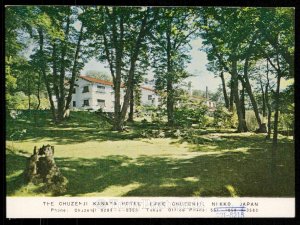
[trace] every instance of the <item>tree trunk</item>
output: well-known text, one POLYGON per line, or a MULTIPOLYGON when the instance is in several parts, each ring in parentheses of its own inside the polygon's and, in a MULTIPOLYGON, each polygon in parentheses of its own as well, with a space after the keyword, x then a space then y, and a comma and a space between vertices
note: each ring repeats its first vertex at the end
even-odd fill
POLYGON ((65 105, 65 62, 65 58, 67 49, 67 45, 66 42, 69 36, 70 20, 71 9, 69 7, 69 11, 67 17, 66 27, 64 39, 61 43, 62 47, 61 58, 61 63, 59 85, 60 95, 58 101, 58 120, 61 121, 64 119, 65 105))
POLYGON ((36 109, 37 111, 39 109, 41 101, 40 98, 40 92, 41 78, 41 73, 39 72, 38 82, 37 89, 37 95, 38 103, 36 109))
POLYGON ((39 44, 40 50, 39 48, 41 55, 41 70, 45 84, 48 95, 48 100, 49 98, 51 113, 52 111, 53 122, 56 123, 57 121, 55 110, 55 106, 52 98, 52 94, 49 81, 48 81, 46 72, 46 68, 44 52, 43 48, 44 46, 44 38, 42 28, 40 28, 38 29, 39 37, 39 44))
POLYGON ((248 130, 247 128, 245 118, 244 120, 243 115, 241 103, 239 96, 238 83, 237 65, 237 61, 235 60, 233 60, 232 65, 232 73, 233 85, 233 89, 232 91, 234 96, 237 113, 238 119, 238 127, 237 132, 247 132, 248 130))
POLYGON ((245 102, 245 92, 244 87, 242 87, 241 94, 241 108, 244 121, 245 119, 246 121, 246 117, 245 102))
POLYGON ((143 19, 141 25, 137 39, 136 39, 134 47, 133 52, 130 58, 130 67, 128 76, 126 93, 124 97, 124 100, 121 112, 119 123, 121 124, 118 126, 122 128, 127 112, 132 93, 133 93, 134 85, 134 78, 136 63, 137 60, 139 55, 142 42, 145 36, 147 31, 146 27, 148 15, 148 10, 146 14, 145 14, 143 19))
POLYGON ((234 82, 232 77, 231 76, 230 85, 230 91, 229 106, 229 111, 232 112, 233 112, 234 99, 234 95, 233 91, 234 87, 232 86, 234 86, 234 82))
POLYGON ((167 67, 167 112, 168 122, 168 126, 173 126, 174 124, 174 94, 172 78, 173 74, 172 75, 173 70, 172 68, 171 49, 171 23, 166 33, 167 43, 167 67))
POLYGON ((266 99, 263 85, 260 77, 261 94, 262 98, 262 114, 264 118, 267 116, 267 111, 266 102, 265 98, 266 99))
POLYGON ((273 143, 273 147, 274 155, 277 148, 278 138, 278 127, 279 109, 280 91, 280 83, 281 75, 279 72, 277 75, 277 84, 275 96, 275 107, 274 122, 274 126, 273 143))
MULTIPOLYGON (((123 130, 122 129, 122 124, 120 122, 120 107, 121 109, 120 102, 120 82, 118 81, 116 81, 114 87, 115 91, 115 95, 114 112, 114 116, 115 120, 114 127, 113 129, 119 131, 123 130)), ((116 71, 116 77, 118 80, 118 71, 116 71)))
POLYGON ((68 96, 67 96, 65 108, 64 117, 69 117, 70 104, 72 99, 73 90, 75 85, 75 80, 77 76, 78 70, 77 66, 78 62, 79 53, 80 51, 81 43, 83 32, 83 25, 81 25, 80 33, 79 36, 77 44, 75 53, 73 66, 72 71, 71 80, 70 80, 68 96))
POLYGON ((128 120, 129 122, 133 122, 134 108, 134 91, 132 87, 131 91, 130 104, 130 111, 128 116, 128 120))
POLYGON ((123 124, 121 120, 121 100, 120 102, 121 94, 121 81, 122 65, 123 51, 124 39, 123 41, 124 29, 123 18, 121 15, 120 20, 119 26, 120 32, 120 36, 118 41, 117 34, 117 28, 115 14, 115 8, 113 8, 112 16, 113 24, 113 44, 115 49, 116 55, 116 76, 114 80, 115 96, 115 110, 114 108, 115 114, 115 119, 114 130, 121 131, 122 131, 123 127, 123 124))
POLYGON ((248 75, 248 58, 246 58, 244 66, 244 85, 246 89, 248 95, 250 99, 256 119, 258 124, 258 128, 256 131, 256 132, 260 133, 264 133, 268 132, 266 130, 265 124, 262 124, 258 109, 258 107, 254 96, 252 90, 248 75))
POLYGON ((167 112, 168 122, 168 126, 173 126, 174 124, 174 92, 172 82, 170 79, 168 79, 167 84, 167 112))
POLYGON ((230 110, 229 103, 228 95, 227 93, 225 80, 223 72, 223 70, 220 75, 222 83, 222 87, 225 103, 225 107, 229 110, 230 110))
POLYGON ((57 59, 56 48, 56 44, 54 40, 52 47, 52 61, 53 69, 52 67, 53 73, 53 75, 52 80, 54 93, 56 97, 57 100, 60 99, 60 95, 58 86, 58 82, 57 65, 57 59))
POLYGON ((266 139, 270 139, 271 137, 271 112, 272 114, 271 110, 271 106, 269 102, 269 85, 268 70, 267 71, 267 84, 265 86, 265 98, 268 114, 267 113, 268 121, 268 132, 266 138, 266 139))

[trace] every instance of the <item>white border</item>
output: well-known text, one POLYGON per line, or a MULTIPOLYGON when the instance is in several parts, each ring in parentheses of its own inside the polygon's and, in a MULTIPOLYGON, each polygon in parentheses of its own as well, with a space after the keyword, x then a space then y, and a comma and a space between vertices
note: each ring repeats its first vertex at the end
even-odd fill
POLYGON ((104 197, 16 197, 7 197, 6 217, 9 218, 216 218, 218 217, 229 218, 288 218, 295 217, 295 198, 256 198, 242 197, 234 198, 202 197, 104 197))

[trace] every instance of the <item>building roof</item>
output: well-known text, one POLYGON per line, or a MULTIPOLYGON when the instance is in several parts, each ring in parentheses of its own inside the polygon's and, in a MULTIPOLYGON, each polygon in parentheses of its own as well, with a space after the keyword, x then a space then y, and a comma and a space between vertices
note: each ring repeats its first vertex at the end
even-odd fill
POLYGON ((79 77, 85 80, 90 82, 97 83, 110 86, 113 86, 113 82, 108 81, 95 78, 87 76, 82 75, 79 77))
MULTIPOLYGON (((109 86, 113 86, 113 82, 99 79, 87 76, 82 75, 79 77, 85 80, 90 82, 97 83, 109 86)), ((141 87, 142 89, 150 91, 155 92, 155 90, 147 87, 141 87)), ((126 85, 122 84, 121 83, 121 87, 123 87, 126 85)))
POLYGON ((155 90, 148 87, 141 87, 142 89, 150 91, 155 92, 155 90))

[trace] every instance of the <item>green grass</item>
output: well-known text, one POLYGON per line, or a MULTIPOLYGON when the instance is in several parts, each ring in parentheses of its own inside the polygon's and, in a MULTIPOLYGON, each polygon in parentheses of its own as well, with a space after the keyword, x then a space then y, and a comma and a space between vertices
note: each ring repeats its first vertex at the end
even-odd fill
POLYGON ((55 146, 55 159, 63 174, 69 180, 68 189, 64 196, 228 196, 263 197, 267 196, 280 197, 294 196, 295 185, 294 180, 294 145, 291 139, 280 135, 277 158, 275 180, 271 175, 271 141, 264 141, 264 135, 249 133, 240 134, 229 131, 219 131, 209 130, 208 134, 198 135, 203 141, 198 144, 189 144, 180 139, 162 138, 154 138, 150 139, 140 138, 137 134, 143 127, 138 123, 128 132, 120 133, 111 131, 109 125, 101 121, 94 113, 80 112, 75 112, 67 122, 57 127, 52 124, 49 117, 41 118, 37 121, 38 127, 30 116, 14 121, 7 119, 7 141, 6 160, 7 192, 8 196, 40 196, 51 195, 51 193, 43 193, 41 186, 23 185, 23 170, 26 164, 26 159, 32 152, 35 145, 39 147, 44 144, 50 144, 55 146), (15 140, 10 137, 13 132, 22 129, 28 130, 19 140, 15 140))

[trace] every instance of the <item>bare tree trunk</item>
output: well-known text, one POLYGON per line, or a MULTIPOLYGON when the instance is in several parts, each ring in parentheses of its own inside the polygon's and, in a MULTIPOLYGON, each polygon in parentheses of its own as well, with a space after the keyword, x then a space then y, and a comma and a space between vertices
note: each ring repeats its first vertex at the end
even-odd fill
MULTIPOLYGON (((270 139, 271 137, 271 115, 272 111, 271 110, 271 106, 269 102, 269 81, 268 72, 269 72, 267 68, 267 84, 265 86, 265 99, 268 113, 267 118, 268 116, 268 132, 266 138, 266 139, 270 139)), ((268 63, 267 66, 268 68, 268 63)))
POLYGON ((229 111, 232 112, 233 112, 234 99, 234 95, 233 91, 234 87, 232 86, 234 86, 234 82, 232 77, 231 76, 230 85, 230 92, 229 107, 229 111))
POLYGON ((245 90, 243 85, 241 92, 241 108, 244 121, 245 119, 246 121, 246 117, 245 102, 245 90))
POLYGON ((129 122, 133 122, 134 108, 134 91, 132 87, 131 91, 130 104, 130 111, 128 116, 128 120, 129 122))
POLYGON ((224 76, 223 71, 220 73, 220 77, 222 82, 222 87, 225 103, 225 107, 229 110, 230 110, 229 103, 228 95, 227 93, 225 80, 224 76))
POLYGON ((36 109, 37 111, 39 109, 41 101, 40 98, 40 92, 41 78, 41 72, 39 72, 38 82, 37 91, 37 95, 38 103, 36 109))
POLYGON ((234 95, 235 103, 237 112, 238 120, 238 127, 237 132, 247 132, 248 130, 247 128, 245 119, 243 118, 243 114, 242 110, 241 103, 239 96, 238 83, 237 64, 237 62, 238 61, 234 60, 232 62, 232 78, 234 83, 233 85, 233 89, 232 91, 234 95))
POLYGON ((172 84, 172 81, 169 79, 167 82, 167 110, 168 124, 169 126, 173 126, 174 124, 174 92, 172 84))
POLYGON ((265 93, 263 85, 261 78, 260 79, 261 92, 262 100, 262 113, 263 117, 266 117, 267 116, 267 112, 266 101, 265 93))
POLYGON ((56 97, 57 101, 58 100, 60 99, 60 95, 58 86, 58 82, 57 65, 57 58, 56 49, 56 45, 55 40, 52 45, 52 67, 53 65, 52 71, 53 69, 53 75, 52 80, 54 93, 56 97))
POLYGON ((277 84, 275 96, 275 107, 274 122, 274 126, 273 143, 273 149, 274 153, 276 152, 278 140, 278 127, 279 109, 280 91, 280 85, 281 75, 279 72, 277 75, 277 84))

